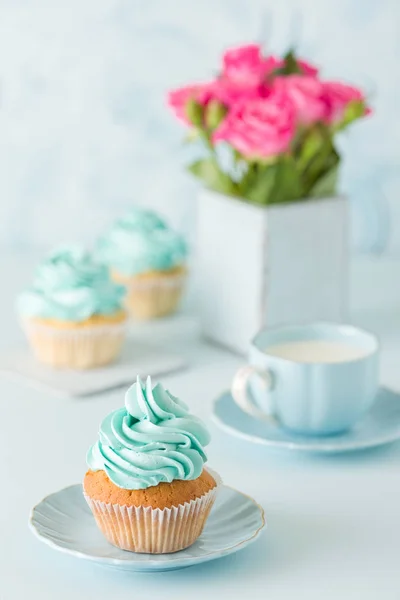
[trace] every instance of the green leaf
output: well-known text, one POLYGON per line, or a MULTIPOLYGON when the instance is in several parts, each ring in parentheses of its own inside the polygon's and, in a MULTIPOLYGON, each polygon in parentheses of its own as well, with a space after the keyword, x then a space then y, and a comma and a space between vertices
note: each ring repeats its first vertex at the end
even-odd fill
POLYGON ((320 124, 315 133, 320 136, 320 143, 315 145, 315 152, 310 157, 308 162, 303 162, 300 158, 300 169, 304 198, 309 195, 319 179, 332 168, 338 164, 339 160, 339 156, 333 145, 331 134, 327 128, 320 124))
POLYGON ((309 192, 309 197, 328 197, 334 195, 336 192, 338 177, 339 163, 337 163, 324 173, 316 182, 309 192))
POLYGON ((302 189, 301 182, 294 159, 290 156, 280 157, 278 162, 267 166, 260 164, 256 164, 251 167, 252 171, 245 175, 240 185, 240 191, 243 196, 251 202, 264 205, 274 204, 283 202, 294 201, 302 196, 302 189))
POLYGON ((294 50, 290 49, 284 56, 284 62, 283 66, 278 68, 273 71, 273 75, 281 75, 285 76, 293 74, 302 74, 302 71, 297 61, 294 50))
POLYGON ((276 164, 264 168, 257 165, 249 166, 249 170, 240 183, 240 191, 243 197, 254 203, 265 205, 269 203, 272 191, 275 185, 277 169, 276 164))
POLYGON ((294 49, 293 51, 292 49, 288 51, 284 57, 285 64, 284 68, 285 70, 284 74, 286 75, 295 74, 300 74, 302 73, 301 69, 298 64, 295 54, 294 49))
POLYGON ((217 100, 212 100, 206 108, 205 113, 205 122, 207 127, 210 131, 214 131, 219 125, 227 114, 227 108, 217 100))
POLYGON ((277 167, 277 172, 274 189, 271 195, 270 204, 279 203, 297 200, 303 197, 301 179, 295 161, 292 156, 283 157, 277 167))
POLYGON ((203 107, 197 102, 193 98, 189 98, 186 103, 185 108, 185 113, 188 119, 194 126, 199 127, 203 126, 203 107))
POLYGON ((196 161, 187 167, 189 171, 204 182, 206 186, 216 191, 230 195, 236 194, 237 190, 235 184, 227 174, 220 169, 215 159, 209 158, 205 158, 196 161))
POLYGON ((297 166, 300 172, 304 171, 317 154, 319 153, 326 142, 326 135, 324 135, 319 126, 303 131, 297 143, 297 147, 295 151, 297 166))
POLYGON ((364 116, 366 111, 365 102, 362 100, 353 100, 349 102, 346 108, 342 120, 335 128, 336 132, 345 128, 351 123, 356 120, 364 116))

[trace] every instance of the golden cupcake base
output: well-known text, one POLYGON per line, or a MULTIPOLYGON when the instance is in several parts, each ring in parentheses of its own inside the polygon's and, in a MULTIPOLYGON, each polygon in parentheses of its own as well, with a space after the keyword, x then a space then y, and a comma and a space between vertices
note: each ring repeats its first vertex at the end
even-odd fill
POLYGON ((215 500, 219 484, 205 469, 198 479, 191 481, 175 481, 170 484, 164 483, 142 490, 121 490, 108 479, 104 472, 88 472, 84 481, 84 492, 86 500, 102 533, 110 543, 122 549, 134 552, 157 554, 177 552, 193 544, 201 534, 215 500), (119 494, 118 489, 123 495, 119 501, 129 502, 124 504, 113 501, 113 494, 119 494), (176 496, 174 505, 170 504, 171 493, 176 496), (109 502, 102 500, 105 496, 110 498, 109 502), (137 502, 144 502, 140 506, 137 502))
POLYGON ((172 270, 163 272, 150 272, 133 276, 127 276, 115 271, 111 273, 113 280, 125 286, 127 290, 127 294, 125 298, 125 305, 130 314, 136 319, 145 320, 165 316, 175 312, 181 300, 187 273, 185 267, 178 267, 172 270))

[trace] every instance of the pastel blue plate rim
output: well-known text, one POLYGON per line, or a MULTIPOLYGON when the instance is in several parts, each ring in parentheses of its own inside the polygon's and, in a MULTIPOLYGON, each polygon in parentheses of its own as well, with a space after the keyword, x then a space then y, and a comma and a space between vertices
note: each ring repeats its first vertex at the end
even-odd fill
POLYGON ((400 439, 400 393, 382 386, 379 391, 377 400, 369 413, 352 429, 342 434, 327 436, 309 436, 299 435, 274 425, 259 421, 245 413, 236 405, 229 390, 222 393, 213 402, 211 419, 222 429, 228 433, 237 437, 253 443, 286 450, 320 453, 337 453, 364 450, 395 442, 400 439))
MULTIPOLYGON (((75 484, 48 495, 32 508, 29 518, 29 527, 37 538, 53 549, 109 567, 139 572, 153 572, 179 569, 221 558, 245 548, 259 537, 266 525, 264 510, 253 498, 222 483, 217 498, 201 536, 192 546, 176 553, 155 555, 147 554, 137 554, 118 549, 107 542, 98 529, 96 524, 83 496, 81 484, 75 484), (81 533, 83 520, 86 529, 98 545, 98 554, 73 547, 67 547, 55 539, 66 531, 62 517, 67 523, 69 519, 81 533), (229 504, 233 505, 235 521, 226 518, 229 504), (211 546, 220 544, 219 548, 207 551, 207 536, 212 538, 211 546), (212 535, 214 525, 219 524, 219 530, 223 529, 222 533, 212 535), (229 541, 229 536, 234 537, 242 536, 233 543, 229 541), (217 512, 224 516, 219 523, 217 512), (240 526, 244 527, 242 533, 236 531, 240 526), (231 523, 235 524, 236 529, 234 532, 231 523), (198 553, 195 557, 192 550, 198 553), (71 515, 64 511, 70 511, 71 515)), ((68 541, 73 541, 74 527, 68 529, 68 541)))

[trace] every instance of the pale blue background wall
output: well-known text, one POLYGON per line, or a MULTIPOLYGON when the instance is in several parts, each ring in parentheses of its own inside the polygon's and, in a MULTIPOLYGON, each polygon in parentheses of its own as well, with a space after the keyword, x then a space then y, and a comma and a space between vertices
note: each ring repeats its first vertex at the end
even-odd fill
POLYGON ((151 205, 164 211, 176 225, 189 232, 193 230, 196 184, 183 174, 182 165, 188 155, 180 143, 182 131, 164 106, 164 94, 168 87, 209 76, 215 70, 222 48, 243 41, 261 39, 274 51, 281 51, 295 41, 303 54, 323 66, 327 76, 346 76, 369 87, 376 111, 375 118, 356 126, 341 143, 346 160, 341 187, 350 193, 354 210, 354 246, 381 249, 385 231, 389 224, 388 251, 400 253, 400 121, 398 117, 400 102, 400 5, 397 0, 221 0, 68 0, 0 0, 0 243, 17 247, 28 245, 48 246, 62 239, 92 240, 107 222, 120 213, 134 201, 151 205))

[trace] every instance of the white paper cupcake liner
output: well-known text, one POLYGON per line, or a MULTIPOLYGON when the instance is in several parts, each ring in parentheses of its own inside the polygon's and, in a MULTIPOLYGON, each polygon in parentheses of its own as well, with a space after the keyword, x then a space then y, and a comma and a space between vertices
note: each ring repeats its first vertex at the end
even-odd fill
POLYGON ((132 316, 139 319, 149 319, 167 315, 173 313, 176 309, 181 299, 187 275, 183 269, 180 273, 160 275, 154 274, 147 277, 125 277, 117 273, 113 273, 114 280, 125 286, 127 291, 125 299, 125 305, 132 316))
POLYGON ((122 549, 135 552, 156 554, 177 552, 193 544, 200 535, 216 498, 221 481, 218 475, 209 470, 218 485, 201 497, 181 505, 163 509, 148 507, 130 507, 96 501, 84 494, 86 500, 95 518, 99 528, 110 543, 122 549))
POLYGON ((90 368, 107 364, 116 358, 123 344, 126 328, 126 321, 76 328, 62 329, 27 319, 22 322, 22 327, 30 343, 34 353, 41 362, 57 367, 81 369, 90 368))

